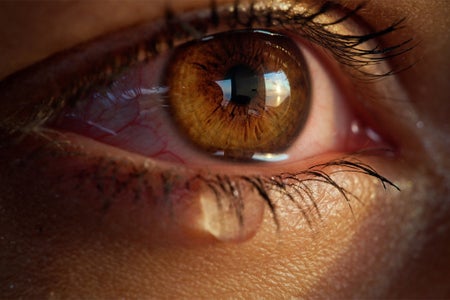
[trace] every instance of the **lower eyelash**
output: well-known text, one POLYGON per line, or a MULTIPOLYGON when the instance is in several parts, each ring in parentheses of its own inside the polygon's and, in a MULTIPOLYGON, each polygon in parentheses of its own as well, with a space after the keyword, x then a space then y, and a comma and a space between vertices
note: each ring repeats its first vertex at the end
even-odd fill
POLYGON ((359 201, 360 199, 345 188, 339 185, 331 176, 336 173, 357 173, 369 176, 377 179, 384 189, 390 186, 400 191, 399 187, 368 165, 358 160, 356 155, 334 160, 325 163, 317 164, 312 166, 305 170, 294 173, 281 173, 277 175, 270 175, 236 176, 232 177, 225 175, 217 175, 206 178, 199 175, 193 179, 198 179, 206 183, 216 196, 216 201, 220 202, 221 194, 230 197, 234 197, 238 201, 241 193, 237 187, 241 186, 235 182, 245 182, 253 189, 257 191, 260 197, 267 205, 272 213, 275 224, 279 227, 279 223, 277 215, 275 201, 270 195, 270 191, 276 190, 297 206, 310 227, 312 226, 312 222, 308 212, 314 211, 320 219, 322 217, 316 201, 310 188, 309 183, 319 183, 328 185, 336 189, 348 205, 351 211, 351 198, 355 199, 359 201), (327 171, 334 167, 340 167, 340 171, 327 171), (303 205, 310 206, 306 209, 303 205))
POLYGON ((152 201, 164 201, 170 209, 171 202, 177 200, 170 197, 174 186, 183 186, 190 192, 197 183, 202 183, 212 192, 220 210, 223 199, 230 199, 236 216, 243 227, 243 218, 241 211, 246 201, 242 196, 242 189, 249 188, 257 193, 260 199, 265 202, 271 212, 276 228, 280 228, 277 204, 273 194, 281 195, 282 201, 289 201, 297 207, 309 227, 313 227, 315 218, 322 218, 317 199, 311 186, 319 184, 321 188, 331 187, 337 191, 353 213, 351 202, 355 200, 361 202, 360 198, 333 179, 333 175, 339 173, 351 174, 356 173, 376 179, 385 190, 390 187, 400 191, 399 187, 387 178, 378 173, 375 169, 359 160, 358 156, 391 151, 383 149, 371 149, 349 155, 323 163, 314 165, 306 169, 296 172, 284 172, 279 174, 265 175, 232 175, 208 173, 196 173, 182 179, 172 170, 161 172, 157 183, 149 183, 146 178, 150 176, 154 170, 145 166, 138 166, 126 160, 118 161, 108 157, 92 157, 82 152, 80 147, 66 142, 47 141, 47 143, 35 150, 25 157, 13 162, 14 166, 19 166, 26 171, 26 166, 35 162, 39 163, 49 158, 87 158, 89 162, 94 162, 94 167, 79 170, 62 178, 58 176, 58 182, 71 181, 75 183, 71 189, 80 192, 80 197, 86 197, 85 190, 94 183, 98 195, 88 195, 100 200, 102 204, 101 209, 105 215, 118 198, 131 191, 133 203, 137 203, 143 200, 145 190, 159 195, 160 200, 153 200, 159 198, 152 195, 152 201), (125 165, 131 166, 131 171, 125 174, 119 174, 119 169, 125 165))

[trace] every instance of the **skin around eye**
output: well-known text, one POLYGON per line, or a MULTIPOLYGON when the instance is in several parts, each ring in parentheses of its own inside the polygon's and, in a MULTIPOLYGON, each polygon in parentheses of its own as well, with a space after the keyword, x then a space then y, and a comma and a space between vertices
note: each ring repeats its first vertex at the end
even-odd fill
MULTIPOLYGON (((257 159, 268 162, 281 160, 274 172, 268 173, 265 165, 249 166, 244 172, 239 165, 215 161, 200 151, 195 151, 171 125, 172 118, 188 119, 184 126, 190 126, 189 115, 171 116, 164 108, 164 97, 167 87, 161 84, 159 73, 164 74, 164 65, 176 65, 187 60, 168 55, 130 71, 119 80, 112 84, 112 88, 94 94, 86 101, 79 101, 76 107, 64 111, 56 126, 122 149, 145 155, 152 159, 148 169, 145 157, 135 156, 131 164, 114 171, 120 174, 113 177, 123 177, 131 167, 138 180, 131 180, 132 194, 120 192, 112 197, 123 203, 128 198, 143 199, 165 199, 161 202, 177 203, 175 209, 183 226, 177 225, 185 231, 206 231, 221 241, 243 241, 255 234, 262 220, 263 207, 267 204, 273 206, 271 198, 281 198, 278 190, 283 184, 290 187, 283 192, 290 197, 295 191, 300 198, 307 197, 307 202, 297 205, 306 221, 310 222, 306 212, 312 207, 318 212, 319 208, 309 187, 305 190, 292 187, 291 179, 299 175, 293 172, 316 163, 320 164, 330 158, 335 158, 344 153, 384 145, 379 139, 374 141, 364 133, 350 129, 358 123, 345 102, 345 93, 327 72, 326 67, 305 47, 284 36, 270 39, 271 47, 295 47, 295 52, 290 51, 287 58, 283 48, 281 53, 271 51, 271 59, 278 64, 287 64, 294 52, 302 60, 301 71, 311 70, 312 91, 309 91, 309 77, 300 78, 299 93, 305 97, 312 93, 312 104, 306 103, 305 107, 312 105, 304 132, 293 144, 287 152, 281 155, 270 153, 258 153, 257 159), (158 163, 166 161, 182 163, 182 169, 174 170, 178 167, 158 163), (266 176, 282 175, 277 180, 260 178, 260 174, 266 176), (165 196, 164 187, 169 185, 171 196, 165 196), (273 189, 272 185, 278 186, 273 193, 264 191, 273 189), (305 62, 299 47, 304 48, 305 62), (243 209, 243 198, 246 204, 243 209)), ((72 135, 67 135, 71 143, 82 145, 93 157, 102 156, 100 144, 72 135)), ((323 170, 312 170, 299 176, 309 181, 329 181, 346 197, 345 192, 329 177, 320 178, 323 170)), ((152 215, 161 217, 166 214, 164 205, 157 204, 160 200, 151 200, 152 215)), ((236 35, 244 42, 255 43, 247 31, 230 32, 224 42, 236 35)), ((291 113, 301 113, 292 119, 277 121, 304 122, 300 119, 305 112, 301 109, 297 111, 298 105, 290 105, 291 113)), ((189 82, 190 77, 186 74, 172 77, 172 73, 168 72, 165 79, 180 82, 183 77, 189 82)), ((109 156, 121 157, 124 153, 115 149, 105 148, 109 156)), ((298 80, 298 71, 292 68, 287 72, 289 80, 298 80)), ((79 163, 93 165, 89 168, 104 168, 103 163, 90 161, 79 163)), ((174 104, 169 93, 171 109, 187 110, 180 103, 174 104)), ((240 50, 240 55, 249 63, 255 57, 240 50)), ((88 184, 83 190, 91 195, 96 185, 88 184)), ((231 126, 232 122, 219 119, 213 120, 224 126, 231 126)), ((191 115, 198 116, 204 109, 200 104, 191 115)), ((262 51, 264 43, 256 42, 255 51, 262 51)), ((197 86, 184 83, 190 90, 195 91, 197 86)), ((168 84, 168 88, 177 92, 179 88, 168 84)), ((70 178, 71 185, 79 185, 74 178, 70 178)), ((177 101, 186 100, 187 95, 183 95, 177 101)), ((107 180, 104 185, 117 185, 107 180)), ((219 34, 216 38, 220 41, 224 36, 219 34)), ((191 142, 195 143, 195 137, 190 136, 191 142)), ((176 237, 180 230, 173 230, 176 237)), ((274 62, 268 60, 263 66, 274 62)), ((304 99, 296 99, 302 104, 304 99)), ((265 138, 272 142, 270 136, 265 138)), ((249 142, 250 147, 256 146, 249 142)))
MULTIPOLYGON (((406 16, 403 30, 380 39, 380 44, 391 45, 413 37, 421 41, 413 51, 392 59, 392 64, 413 67, 390 78, 360 85, 350 76, 350 82, 360 87, 350 92, 357 99, 364 99, 357 115, 368 110, 370 125, 379 124, 383 138, 388 132, 398 151, 391 157, 376 153, 372 156, 365 153, 358 156, 359 161, 374 168, 401 188, 401 193, 389 188, 385 191, 373 178, 359 173, 362 169, 344 172, 337 165, 325 166, 336 157, 323 157, 326 164, 308 171, 332 175, 336 183, 358 197, 347 202, 338 191, 328 185, 312 184, 302 187, 313 196, 321 214, 319 218, 307 195, 299 208, 283 192, 283 180, 269 186, 280 224, 277 230, 272 213, 265 207, 261 224, 256 213, 252 222, 260 225, 258 232, 251 239, 241 243, 225 243, 194 234, 186 228, 177 235, 164 235, 179 225, 193 219, 183 213, 189 206, 172 208, 175 217, 170 218, 167 201, 163 210, 146 201, 135 200, 135 192, 147 196, 135 188, 153 186, 134 183, 146 179, 170 192, 174 199, 182 199, 182 193, 176 194, 162 177, 183 173, 182 167, 167 173, 168 165, 159 162, 157 169, 152 159, 143 161, 141 156, 78 135, 67 148, 68 136, 38 130, 35 137, 15 140, 1 131, 0 144, 0 294, 3 298, 225 298, 233 297, 256 298, 448 298, 449 250, 448 162, 448 57, 445 50, 450 47, 447 37, 449 6, 446 1, 386 1, 370 1, 360 15, 370 26, 378 29, 406 16), (181 245, 176 238, 193 237, 193 243, 181 245), (393 84, 402 86, 403 94, 389 87, 393 84), (312 225, 306 222, 300 208, 304 209, 312 225)), ((0 34, 6 42, 1 44, 1 74, 10 74, 21 67, 9 68, 10 61, 33 62, 52 53, 54 49, 63 50, 57 30, 62 28, 69 33, 83 20, 82 33, 73 35, 67 45, 73 45, 107 31, 103 25, 110 29, 132 24, 143 14, 151 18, 164 11, 164 3, 156 2, 150 6, 140 1, 135 5, 130 0, 129 5, 91 2, 87 5, 78 2, 67 9, 64 2, 58 10, 49 3, 38 3, 46 11, 40 15, 37 7, 25 9, 1 3, 0 34), (51 50, 37 56, 30 48, 39 49, 40 42, 51 50), (25 27, 20 27, 22 20, 28 20, 25 27), (35 30, 45 27, 44 35, 35 30), (48 18, 48 8, 52 11, 52 18, 48 18), (118 17, 128 13, 129 19, 118 17), (12 45, 22 45, 27 46, 6 48, 12 45)), ((31 79, 20 84, 26 97, 11 97, 14 89, 0 83, 1 126, 13 107, 31 102, 40 93, 31 79)), ((298 182, 305 176, 293 176, 321 162, 311 160, 303 161, 304 166, 292 165, 289 176, 298 182)), ((209 174, 203 174, 220 192, 220 183, 233 192, 229 171, 214 182, 209 174)), ((173 1, 179 11, 194 3, 173 1)), ((225 214, 215 214, 218 208, 212 204, 209 215, 220 219, 225 214)), ((341 2, 353 8, 360 3, 354 0, 341 2)), ((272 176, 258 177, 264 183, 272 176)), ((234 219, 234 210, 229 210, 229 218, 234 219)), ((212 228, 220 231, 220 221, 212 228)), ((275 166, 271 173, 281 175, 275 166)), ((237 201, 223 204, 239 206, 237 201)), ((257 182, 258 178, 252 175, 249 180, 257 182)), ((245 194, 250 201, 254 194, 245 194)), ((327 179, 316 177, 314 182, 327 179)))
MULTIPOLYGON (((59 181, 52 189, 54 195, 71 193, 75 202, 83 194, 92 196, 80 203, 82 210, 89 208, 102 211, 124 223, 130 211, 136 212, 140 228, 153 228, 143 237, 150 243, 165 244, 175 242, 183 244, 209 243, 215 240, 231 242, 243 242, 256 235, 266 215, 271 215, 273 224, 278 228, 285 222, 279 219, 280 212, 293 209, 288 215, 309 226, 322 215, 321 209, 329 212, 328 203, 342 201, 352 211, 351 198, 357 199, 362 196, 349 191, 374 179, 382 186, 399 187, 357 158, 352 159, 342 158, 356 151, 383 145, 377 135, 372 140, 348 110, 344 97, 351 92, 343 89, 314 54, 316 47, 310 47, 308 51, 291 30, 287 35, 262 31, 231 31, 207 37, 199 45, 186 44, 174 49, 174 55, 162 52, 160 56, 142 57, 135 44, 124 48, 137 54, 134 58, 113 56, 113 62, 136 59, 143 63, 134 68, 125 68, 122 78, 93 92, 85 101, 78 99, 74 103, 56 99, 50 107, 65 104, 62 115, 54 124, 70 131, 64 132, 44 127, 38 135, 32 135, 22 149, 29 174, 40 177, 36 170, 48 168, 48 180, 59 181), (292 101, 299 103, 288 107, 291 117, 281 117, 269 111, 273 116, 253 128, 268 128, 262 131, 262 148, 255 144, 257 140, 236 139, 216 140, 213 145, 214 154, 221 153, 236 160, 241 160, 251 154, 252 159, 275 162, 270 168, 265 164, 248 165, 236 163, 210 163, 211 149, 198 142, 198 137, 185 133, 190 142, 204 148, 206 155, 184 143, 167 121, 173 118, 177 124, 191 116, 177 113, 187 110, 183 101, 188 95, 177 95, 185 87, 177 84, 183 79, 187 80, 187 92, 202 84, 194 81, 204 77, 178 71, 178 66, 192 65, 190 61, 178 57, 190 52, 189 58, 202 57, 211 64, 206 50, 228 40, 236 47, 243 46, 246 50, 239 50, 222 69, 211 69, 210 75, 219 76, 218 81, 243 71, 260 76, 264 74, 257 68, 268 68, 269 73, 282 72, 290 82, 292 101), (293 127, 276 137, 278 123, 284 121, 293 127), (342 179, 344 173, 360 175, 357 183, 342 179), (165 92, 170 113, 161 110, 165 92), (322 202, 323 192, 335 195, 322 202), (303 131, 299 139, 291 141, 299 131, 303 131), (275 152, 288 147, 286 154, 275 152), (310 76, 308 69, 315 71, 310 76), (233 58, 238 64, 233 66, 233 58)), ((79 96, 89 83, 85 78, 72 94, 79 96)), ((205 124, 206 130, 213 120, 230 128, 233 122, 222 122, 219 114, 218 120, 210 119, 205 124)), ((194 119, 178 127, 186 128, 197 126, 194 119)), ((35 114, 44 116, 44 122, 53 118, 41 110, 35 114)), ((344 75, 345 71, 335 67, 333 73, 344 75)), ((163 35, 166 46, 172 43, 170 37, 163 35)), ((164 48, 163 44, 157 43, 147 48, 164 48)), ((238 105, 251 107, 253 99, 246 102, 238 105)), ((298 14, 297 18, 308 20, 308 15, 298 14)), ((70 57, 56 57, 64 65, 64 60, 70 57)), ((89 53, 87 44, 80 53, 89 53)), ((94 48, 109 49, 97 43, 94 48)), ((257 94, 263 90, 257 82, 257 94)), ((108 68, 105 74, 116 74, 108 68)), ((218 49, 213 55, 221 55, 218 49)), ((117 41, 117 36, 109 39, 117 41)), ((367 188, 364 193, 373 191, 367 188)))
MULTIPOLYGON (((174 55, 164 53, 133 69, 125 70, 121 79, 90 95, 87 100, 81 99, 63 109, 62 116, 55 121, 56 127, 70 130, 64 133, 45 128, 40 135, 30 137, 54 141, 43 147, 30 145, 23 149, 30 152, 29 173, 39 166, 59 165, 47 171, 50 177, 64 179, 54 187, 56 195, 76 190, 76 198, 83 194, 92 195, 82 206, 103 210, 122 219, 127 215, 116 209, 123 206, 135 211, 134 203, 140 202, 146 204, 137 214, 149 216, 140 227, 151 227, 164 236, 162 242, 175 239, 189 243, 215 240, 241 242, 249 239, 256 233, 264 217, 264 207, 270 210, 275 225, 279 227, 278 210, 289 200, 305 223, 311 225, 312 219, 321 216, 321 206, 316 199, 330 188, 346 202, 359 197, 338 183, 332 174, 356 172, 367 177, 364 181, 375 179, 383 185, 397 186, 368 166, 357 160, 350 161, 338 158, 374 145, 382 145, 379 138, 374 141, 364 132, 353 130, 355 122, 341 94, 346 94, 326 71, 326 67, 311 53, 313 48, 303 54, 301 43, 296 43, 294 32, 288 36, 262 31, 232 31, 207 37, 199 44, 186 44, 174 49, 174 55), (242 71, 264 77, 265 73, 260 68, 267 68, 270 73, 284 74, 291 88, 290 99, 280 112, 290 113, 283 116, 277 115, 280 111, 262 107, 257 110, 252 105, 254 99, 237 105, 242 109, 250 108, 258 114, 267 113, 261 121, 241 112, 239 117, 250 124, 249 133, 242 135, 250 140, 228 137, 224 140, 198 142, 201 136, 184 133, 193 144, 197 144, 207 152, 220 153, 235 160, 251 157, 263 161, 283 161, 270 169, 265 165, 214 164, 177 139, 175 131, 167 121, 172 117, 176 123, 186 122, 178 127, 199 129, 220 124, 227 130, 234 124, 220 116, 203 120, 199 117, 208 106, 200 103, 191 114, 179 114, 191 109, 184 103, 190 91, 202 90, 203 75, 212 75, 214 83, 242 71), (208 55, 208 47, 220 47, 221 42, 230 44, 230 62, 202 75, 179 70, 184 67, 204 62, 190 59, 200 57, 209 65, 218 64, 211 58, 221 59, 219 49, 208 55), (169 110, 173 116, 161 110, 166 91, 169 110), (261 136, 258 140, 250 137, 250 133, 260 130, 261 136), (291 141, 300 130, 304 132, 298 142, 291 141), (287 153, 276 153, 281 149, 290 148, 287 153), (158 66, 165 66, 159 70, 165 77, 158 76, 158 66), (178 221, 170 225, 175 214, 178 221), (305 118, 307 127, 301 129, 305 118), (190 118, 194 114, 200 122, 190 118), (179 58, 187 53, 188 59, 179 58), (308 68, 314 71, 310 76, 308 68), (185 84, 177 85, 184 80, 185 84)), ((207 89, 188 103, 198 101, 212 93, 207 89)), ((264 90, 257 82, 255 98, 264 90)), ((85 87, 76 88, 76 94, 85 87)), ((296 15, 307 19, 307 15, 296 15)))
MULTIPOLYGON (((374 144, 364 132, 353 130, 355 120, 340 97, 350 93, 342 91, 315 56, 307 51, 303 54, 299 43, 294 42, 292 32, 289 37, 261 31, 249 32, 231 31, 206 38, 198 45, 186 44, 174 49, 174 56, 162 54, 161 60, 150 61, 150 67, 143 65, 124 73, 123 79, 112 83, 111 88, 94 93, 85 101, 77 101, 74 108, 69 105, 55 125, 82 135, 43 129, 42 134, 31 137, 31 144, 23 148, 24 154, 30 151, 29 172, 54 164, 59 167, 48 169, 49 178, 62 178, 61 183, 54 186, 54 194, 62 194, 76 190, 75 198, 82 194, 93 195, 82 205, 106 211, 112 216, 116 210, 122 220, 126 215, 117 210, 123 205, 128 208, 124 211, 134 210, 134 201, 146 204, 137 214, 151 216, 139 227, 152 227, 165 237, 162 241, 177 239, 189 243, 214 240, 241 242, 247 240, 256 233, 264 217, 264 207, 268 208, 276 226, 280 224, 277 213, 287 200, 292 202, 306 224, 311 224, 313 218, 321 216, 321 205, 316 200, 322 192, 335 193, 347 202, 360 196, 347 192, 348 188, 338 184, 332 174, 357 172, 368 177, 364 181, 374 178, 382 184, 395 185, 372 168, 358 161, 338 160, 342 156, 374 144), (253 131, 259 130, 263 136, 259 139, 228 139, 213 141, 211 147, 198 140, 202 137, 185 133, 193 144, 197 144, 207 152, 223 152, 226 158, 242 159, 249 155, 264 161, 289 159, 268 169, 264 164, 244 167, 238 164, 209 164, 208 160, 199 155, 175 138, 175 132, 167 122, 172 116, 159 110, 165 103, 158 96, 168 88, 167 101, 175 123, 183 123, 182 128, 193 127, 198 133, 203 125, 206 130, 213 120, 228 130, 234 122, 211 118, 202 123, 201 114, 203 104, 194 106, 196 111, 191 114, 180 114, 190 109, 184 102, 190 90, 201 89, 200 75, 178 70, 193 62, 179 57, 188 53, 188 59, 205 56, 205 64, 215 64, 208 55, 208 47, 220 46, 221 42, 244 48, 237 51, 229 48, 231 62, 222 68, 212 68, 208 74, 219 80, 242 71, 263 75, 259 68, 268 68, 270 73, 282 72, 290 83, 292 100, 298 104, 288 106, 291 117, 281 116, 269 111, 270 121, 248 121, 253 131), (34 138, 54 141, 44 147, 32 145, 34 138), (298 142, 291 141, 304 122, 307 118, 304 132, 298 142), (283 125, 282 121, 292 126, 278 136, 274 135, 283 125), (291 145, 289 152, 279 155, 278 151, 291 145), (158 66, 165 66, 160 71, 164 79, 157 76, 158 66), (170 225, 175 214, 179 222, 170 225), (197 115, 198 125, 195 118, 190 120, 192 114, 197 115), (314 72, 309 76, 308 68, 314 72), (258 140, 263 146, 255 145, 258 140), (84 138, 93 137, 96 141, 84 138), (177 85, 184 80, 185 84, 177 85)), ((187 102, 193 102, 211 93, 207 88, 205 93, 187 102)), ((242 106, 251 108, 253 98, 242 106)), ((220 55, 220 50, 214 50, 211 56, 220 55)), ((257 82, 256 92, 260 94, 262 89, 257 82)), ((374 145, 381 145, 378 138, 374 145)), ((266 106, 258 112, 265 112, 266 106)), ((244 119, 252 116, 245 114, 244 119)))

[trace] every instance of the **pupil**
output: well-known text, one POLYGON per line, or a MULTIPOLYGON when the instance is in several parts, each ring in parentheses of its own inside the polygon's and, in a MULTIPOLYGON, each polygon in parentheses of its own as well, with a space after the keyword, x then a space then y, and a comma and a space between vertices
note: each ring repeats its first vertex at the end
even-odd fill
POLYGON ((249 104, 253 98, 257 95, 258 77, 256 73, 249 67, 245 65, 238 65, 231 68, 226 74, 224 80, 219 82, 226 83, 224 84, 219 84, 221 87, 225 98, 236 105, 244 106, 249 104))

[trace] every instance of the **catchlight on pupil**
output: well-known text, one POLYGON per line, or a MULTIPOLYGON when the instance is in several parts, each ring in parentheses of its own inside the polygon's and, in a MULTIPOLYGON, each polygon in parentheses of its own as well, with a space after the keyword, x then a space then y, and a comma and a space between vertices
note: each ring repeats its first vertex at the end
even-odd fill
POLYGON ((310 87, 309 76, 303 56, 297 45, 288 37, 268 32, 255 30, 223 32, 197 41, 193 41, 176 48, 166 70, 165 79, 168 90, 167 99, 174 121, 189 141, 202 150, 211 154, 239 160, 257 159, 261 157, 273 157, 283 153, 296 139, 306 120, 310 104, 310 87))

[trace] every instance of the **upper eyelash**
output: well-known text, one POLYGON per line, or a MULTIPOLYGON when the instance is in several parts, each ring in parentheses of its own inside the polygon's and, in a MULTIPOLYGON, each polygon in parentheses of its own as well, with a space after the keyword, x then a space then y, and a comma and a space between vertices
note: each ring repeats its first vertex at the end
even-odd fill
POLYGON ((363 70, 365 66, 378 63, 387 59, 401 55, 411 50, 416 46, 412 44, 413 38, 407 39, 397 44, 384 47, 377 45, 371 49, 365 49, 357 47, 371 40, 380 38, 402 28, 405 18, 399 20, 394 22, 389 26, 378 31, 362 35, 345 35, 334 32, 328 30, 327 27, 339 24, 354 16, 368 4, 365 2, 361 3, 341 17, 333 21, 325 23, 315 21, 316 18, 336 8, 342 8, 340 5, 332 2, 326 2, 315 12, 307 11, 303 13, 296 13, 293 5, 284 10, 280 10, 275 7, 271 6, 266 7, 264 11, 254 9, 254 2, 249 3, 249 9, 243 12, 239 12, 239 1, 236 1, 231 14, 234 20, 241 26, 252 28, 256 25, 268 27, 279 26, 284 29, 291 30, 298 34, 300 33, 309 40, 329 50, 340 63, 351 67, 359 72, 367 78, 378 78, 394 74, 408 68, 410 66, 405 66, 397 70, 390 70, 382 74, 373 74, 363 70))
MULTIPOLYGON (((185 14, 181 17, 176 15, 171 9, 167 9, 165 17, 158 30, 135 45, 128 45, 116 52, 104 54, 100 61, 84 74, 76 74, 77 78, 65 87, 59 95, 53 95, 46 99, 41 99, 38 109, 34 109, 28 119, 13 122, 15 115, 0 123, 0 128, 6 129, 8 134, 26 134, 30 132, 39 132, 56 116, 59 111, 68 105, 72 106, 100 87, 108 87, 114 80, 118 76, 128 69, 141 62, 146 61, 157 55, 164 49, 169 49, 175 46, 178 40, 185 40, 202 38, 211 28, 216 28, 224 24, 232 29, 239 26, 247 28, 262 26, 270 28, 275 27, 301 34, 307 39, 329 50, 342 65, 350 66, 369 79, 391 75, 399 70, 389 70, 384 74, 371 74, 364 71, 363 67, 370 64, 376 64, 385 59, 402 54, 412 49, 411 43, 412 38, 395 45, 384 47, 377 46, 372 49, 364 49, 357 47, 367 41, 378 38, 400 29, 404 19, 396 22, 386 28, 376 32, 358 36, 343 35, 330 31, 327 27, 341 23, 358 13, 366 4, 362 3, 336 20, 326 23, 320 23, 315 20, 320 16, 341 6, 332 2, 326 2, 316 10, 309 9, 301 13, 294 10, 297 2, 290 6, 282 8, 268 5, 258 8, 258 2, 251 2, 247 4, 237 0, 231 5, 218 7, 212 0, 209 10, 203 12, 206 16, 201 17, 197 14, 185 14)), ((8 86, 8 78, 0 83, 0 91, 2 85, 8 86)), ((44 65, 51 64, 51 58, 47 61, 43 61, 44 65)), ((11 76, 12 82, 17 77, 22 80, 21 76, 11 76)), ((83 49, 83 45, 78 48, 83 49)))

